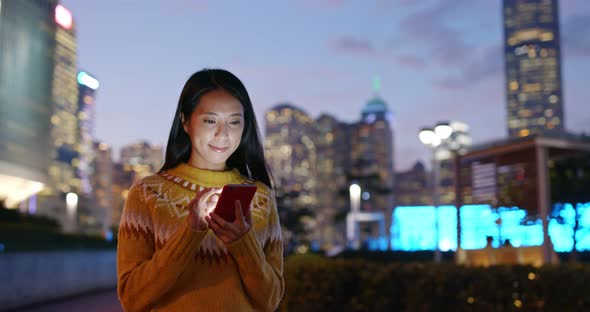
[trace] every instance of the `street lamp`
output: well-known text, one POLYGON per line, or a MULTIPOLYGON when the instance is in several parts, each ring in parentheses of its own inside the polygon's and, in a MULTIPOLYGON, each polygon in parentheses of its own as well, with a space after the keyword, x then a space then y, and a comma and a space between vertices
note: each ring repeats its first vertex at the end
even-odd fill
POLYGON ((442 260, 442 256, 439 244, 440 239, 439 234, 440 231, 439 226, 438 207, 439 203, 439 165, 436 153, 437 148, 443 143, 450 138, 454 130, 448 122, 440 122, 433 128, 423 128, 418 135, 421 142, 432 150, 432 178, 433 184, 432 197, 435 215, 435 242, 434 261, 439 264, 442 260))
MULTIPOLYGON (((468 134, 468 125, 458 122, 440 122, 433 128, 423 128, 419 133, 419 140, 432 151, 432 178, 433 184, 432 195, 433 205, 435 209, 435 224, 436 238, 434 258, 435 263, 442 261, 442 256, 439 244, 439 224, 438 207, 440 203, 440 194, 439 190, 440 170, 439 158, 446 157, 441 155, 451 155, 456 156, 456 153, 462 153, 467 146, 471 145, 471 140, 468 134)), ((459 211, 460 207, 456 207, 457 211, 457 251, 460 247, 460 216, 459 211)), ((454 195, 459 197, 459 194, 454 195)))
POLYGON ((79 196, 75 193, 71 192, 66 194, 66 209, 67 223, 67 227, 66 232, 71 232, 75 231, 76 225, 76 217, 78 202, 79 196))
POLYGON ((349 186, 351 213, 347 219, 347 235, 348 241, 352 243, 353 248, 358 249, 360 246, 360 230, 359 226, 356 222, 356 218, 360 212, 361 187, 358 184, 354 183, 349 186))
POLYGON ((354 212, 360 212, 360 203, 361 189, 359 185, 357 184, 351 184, 349 188, 350 196, 350 200, 351 210, 354 212))

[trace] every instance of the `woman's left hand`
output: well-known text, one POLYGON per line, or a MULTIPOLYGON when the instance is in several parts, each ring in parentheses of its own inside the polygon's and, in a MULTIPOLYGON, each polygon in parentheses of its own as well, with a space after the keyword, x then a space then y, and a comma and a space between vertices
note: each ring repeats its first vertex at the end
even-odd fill
POLYGON ((247 233, 251 226, 251 213, 250 209, 247 216, 244 216, 242 211, 241 202, 238 200, 235 201, 235 213, 236 217, 234 222, 229 222, 213 212, 204 218, 216 236, 227 245, 241 238, 247 233))

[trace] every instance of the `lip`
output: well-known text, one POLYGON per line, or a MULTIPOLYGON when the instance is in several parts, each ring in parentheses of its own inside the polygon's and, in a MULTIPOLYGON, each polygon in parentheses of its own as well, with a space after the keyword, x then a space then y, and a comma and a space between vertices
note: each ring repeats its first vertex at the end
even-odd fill
POLYGON ((214 151, 219 153, 223 153, 227 151, 230 148, 228 147, 219 147, 211 145, 208 146, 214 151))

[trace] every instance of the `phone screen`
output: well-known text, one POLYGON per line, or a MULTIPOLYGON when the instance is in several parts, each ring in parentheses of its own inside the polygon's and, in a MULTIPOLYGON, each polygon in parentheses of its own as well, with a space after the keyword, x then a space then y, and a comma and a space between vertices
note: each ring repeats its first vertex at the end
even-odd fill
POLYGON ((228 184, 223 187, 221 194, 214 210, 215 213, 227 221, 232 223, 235 219, 235 201, 239 200, 241 204, 243 215, 246 216, 250 209, 250 204, 257 189, 256 185, 250 184, 228 184))

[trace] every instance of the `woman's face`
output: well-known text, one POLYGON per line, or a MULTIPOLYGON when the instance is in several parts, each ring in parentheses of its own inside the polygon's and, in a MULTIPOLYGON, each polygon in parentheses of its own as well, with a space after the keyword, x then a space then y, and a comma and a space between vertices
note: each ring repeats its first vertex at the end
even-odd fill
POLYGON ((238 148, 244 128, 244 113, 242 104, 234 97, 224 90, 217 89, 202 96, 195 110, 188 120, 184 118, 183 125, 185 132, 189 135, 192 145, 191 154, 189 160, 189 164, 197 168, 221 171, 226 169, 226 162, 233 152, 238 148))

